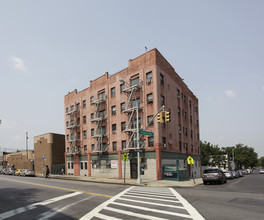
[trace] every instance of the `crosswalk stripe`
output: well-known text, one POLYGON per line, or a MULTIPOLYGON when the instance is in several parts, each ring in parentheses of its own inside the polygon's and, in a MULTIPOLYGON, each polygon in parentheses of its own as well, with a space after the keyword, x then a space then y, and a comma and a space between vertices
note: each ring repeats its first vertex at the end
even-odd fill
POLYGON ((165 211, 154 209, 142 207, 141 206, 129 205, 121 203, 118 203, 114 201, 112 204, 115 204, 121 206, 132 208, 141 209, 139 210, 149 211, 151 212, 164 214, 169 215, 167 214, 171 215, 183 217, 188 218, 192 218, 191 216, 186 214, 176 213, 168 211, 165 211))
POLYGON ((176 196, 185 208, 192 217, 195 220, 205 220, 195 208, 186 200, 176 191, 172 188, 169 188, 172 193, 176 196))
POLYGON ((99 213, 95 216, 102 219, 113 220, 122 220, 122 219, 114 217, 107 216, 100 213, 99 213))
POLYGON ((155 198, 148 198, 144 196, 138 196, 128 195, 124 195, 125 197, 138 198, 142 199, 143 198, 145 200, 150 200, 154 201, 152 200, 158 201, 162 201, 174 203, 180 203, 180 201, 174 200, 161 199, 155 198))
POLYGON ((132 190, 128 192, 131 193, 136 193, 141 194, 154 195, 158 195, 166 197, 176 197, 173 195, 170 194, 172 193, 165 193, 167 194, 156 192, 157 193, 152 192, 142 191, 141 191, 132 190))
POLYGON ((171 199, 175 199, 175 196, 169 196, 170 197, 168 198, 168 196, 163 196, 161 195, 162 196, 155 194, 157 195, 144 194, 144 195, 141 193, 133 193, 129 192, 126 194, 131 195, 136 195, 145 196, 143 197, 148 196, 152 198, 151 196, 153 196, 159 198, 163 198, 167 197, 165 198, 171 199))
MULTIPOLYGON (((149 202, 141 201, 137 201, 138 203, 142 203, 147 204, 159 206, 168 207, 172 208, 185 209, 185 208, 180 206, 170 205, 158 203, 149 202)), ((128 199, 122 198, 118 198, 118 200, 128 201, 133 202, 135 202, 135 200, 128 199)))
MULTIPOLYGON (((149 216, 133 212, 121 210, 111 207, 105 207, 104 210, 112 211, 123 214, 136 217, 141 218, 152 220, 166 220, 166 219, 153 216, 149 216)), ((109 218, 104 218, 107 219, 109 218)), ((96 216, 97 218, 97 215, 96 216)))

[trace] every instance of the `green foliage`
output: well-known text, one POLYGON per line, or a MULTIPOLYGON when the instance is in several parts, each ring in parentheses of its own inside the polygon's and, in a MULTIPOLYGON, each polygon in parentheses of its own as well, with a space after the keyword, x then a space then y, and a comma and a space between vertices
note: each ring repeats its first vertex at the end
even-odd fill
POLYGON ((217 145, 213 145, 208 142, 208 144, 206 141, 202 142, 200 141, 201 156, 202 158, 201 160, 202 166, 222 166, 225 164, 226 160, 226 154, 228 162, 232 161, 232 151, 234 148, 234 159, 236 166, 237 169, 252 167, 257 166, 258 162, 259 163, 263 164, 262 166, 264 166, 264 158, 260 160, 257 159, 257 154, 254 150, 254 148, 241 144, 237 144, 236 146, 232 147, 225 147, 220 149, 217 145))
POLYGON ((259 158, 258 163, 258 165, 264 167, 264 157, 260 157, 262 158, 259 158))

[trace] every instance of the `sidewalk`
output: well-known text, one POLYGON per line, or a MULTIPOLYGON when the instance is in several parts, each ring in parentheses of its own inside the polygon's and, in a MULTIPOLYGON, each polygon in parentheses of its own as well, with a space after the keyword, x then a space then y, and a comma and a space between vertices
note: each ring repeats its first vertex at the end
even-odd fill
MULTIPOLYGON (((51 178, 56 179, 61 179, 79 181, 95 182, 102 183, 112 184, 131 185, 138 185, 136 179, 126 179, 124 184, 124 179, 113 178, 109 178, 89 177, 80 176, 60 175, 51 175, 51 178)), ((203 183, 202 178, 196 178, 194 184, 194 180, 192 179, 185 181, 179 181, 159 180, 142 180, 142 184, 140 184, 141 186, 160 187, 193 187, 199 185, 203 183)))

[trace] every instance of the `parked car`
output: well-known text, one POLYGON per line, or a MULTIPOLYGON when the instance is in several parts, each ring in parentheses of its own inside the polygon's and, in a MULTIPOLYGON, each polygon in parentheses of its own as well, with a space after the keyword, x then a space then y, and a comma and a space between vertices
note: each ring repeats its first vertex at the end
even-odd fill
POLYGON ((21 169, 17 169, 15 172, 15 175, 18 176, 19 176, 21 171, 23 171, 21 169))
POLYGON ((238 170, 240 178, 241 177, 245 176, 244 175, 242 171, 243 170, 238 170))
POLYGON ((264 169, 260 169, 259 173, 262 174, 264 174, 264 169))
POLYGON ((225 171, 224 173, 227 179, 234 179, 234 176, 232 172, 230 171, 225 171))
POLYGON ((240 171, 232 171, 235 178, 239 178, 240 177, 239 172, 240 171))
POLYGON ((35 176, 35 174, 33 170, 26 169, 24 170, 19 174, 22 176, 35 176))
POLYGON ((202 176, 203 182, 205 186, 208 183, 215 182, 222 183, 220 184, 226 183, 226 177, 223 171, 217 168, 212 168, 208 169, 205 169, 202 176))

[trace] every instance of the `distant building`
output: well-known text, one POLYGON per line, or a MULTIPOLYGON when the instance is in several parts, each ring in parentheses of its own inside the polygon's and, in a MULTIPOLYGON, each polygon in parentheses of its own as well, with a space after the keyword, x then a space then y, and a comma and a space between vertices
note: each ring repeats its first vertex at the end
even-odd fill
POLYGON ((24 151, 12 153, 3 153, 3 167, 5 168, 24 169, 29 169, 33 170, 33 163, 34 151, 32 150, 27 150, 29 151, 24 151))
POLYGON ((64 154, 65 146, 65 135, 60 134, 48 133, 46 134, 45 134, 34 137, 34 147, 35 155, 34 159, 35 171, 36 174, 43 174, 46 165, 48 165, 52 173, 56 174, 57 173, 61 172, 61 169, 65 169, 65 158, 64 154))
MULTIPOLYGON (((147 130, 153 132, 155 136, 140 134, 140 147, 142 151, 140 155, 142 179, 149 179, 158 180, 162 179, 162 169, 164 165, 177 165, 190 171, 186 160, 190 155, 195 160, 192 170, 198 178, 200 174, 199 117, 198 100, 174 69, 157 49, 153 49, 136 58, 129 60, 128 67, 113 75, 105 74, 94 80, 90 81, 90 87, 79 92, 73 91, 65 96, 65 126, 66 142, 65 149, 66 153, 65 157, 67 174, 79 176, 98 176, 122 178, 124 171, 124 163, 122 159, 124 153, 129 153, 129 159, 126 164, 126 178, 137 178, 137 155, 135 150, 137 137, 137 104, 139 108, 138 120, 140 130, 144 130, 149 123, 147 130), (150 120, 159 110, 164 105, 166 111, 170 112, 170 123, 158 123, 156 118, 149 124, 150 120)), ((163 120, 166 118, 163 113, 163 120)))

